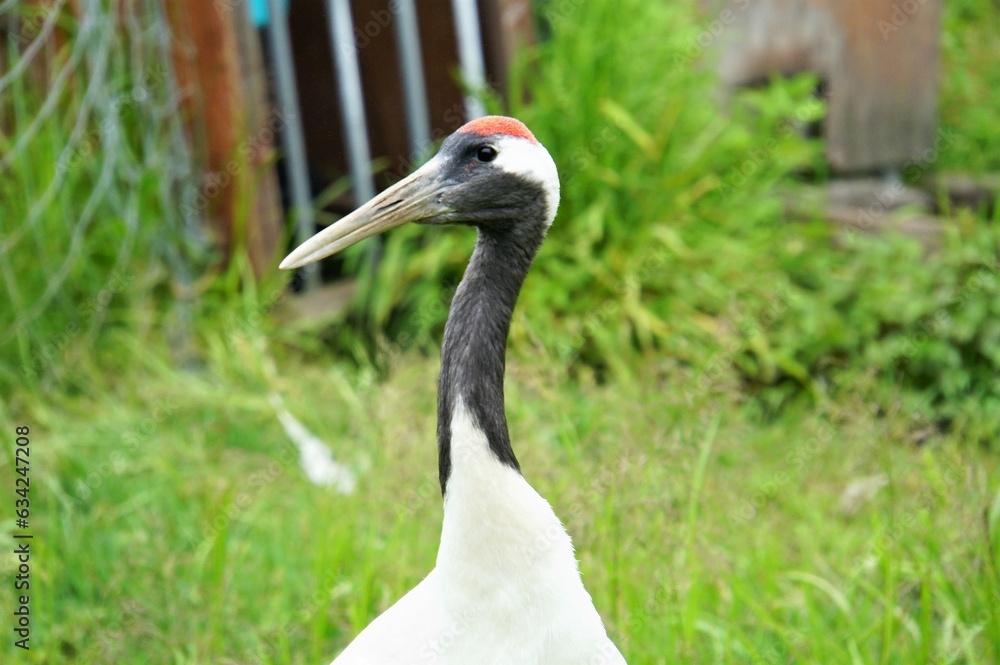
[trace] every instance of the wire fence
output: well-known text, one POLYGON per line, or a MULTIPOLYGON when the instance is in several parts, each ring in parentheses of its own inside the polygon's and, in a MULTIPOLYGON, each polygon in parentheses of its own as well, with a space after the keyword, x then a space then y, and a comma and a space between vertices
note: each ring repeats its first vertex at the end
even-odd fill
MULTIPOLYGON (((33 2, 6 0, 0 9, 0 393, 14 385, 42 386, 67 367, 96 360, 99 350, 93 348, 101 332, 115 326, 136 325, 134 309, 161 292, 183 292, 191 279, 191 262, 203 248, 194 220, 186 220, 181 212, 196 197, 191 160, 178 113, 179 96, 170 57, 171 36, 163 0, 96 0, 33 2)), ((183 329, 187 315, 182 298, 176 322, 183 329)))

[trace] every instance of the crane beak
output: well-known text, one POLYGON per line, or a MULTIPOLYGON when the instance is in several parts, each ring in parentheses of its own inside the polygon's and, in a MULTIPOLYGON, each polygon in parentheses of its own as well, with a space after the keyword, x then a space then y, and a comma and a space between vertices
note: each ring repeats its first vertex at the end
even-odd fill
POLYGON ((384 191, 365 204, 309 239, 289 254, 280 264, 280 269, 292 269, 302 267, 338 252, 366 238, 410 222, 421 222, 452 210, 438 201, 439 195, 445 187, 440 177, 440 159, 434 158, 412 174, 384 191))

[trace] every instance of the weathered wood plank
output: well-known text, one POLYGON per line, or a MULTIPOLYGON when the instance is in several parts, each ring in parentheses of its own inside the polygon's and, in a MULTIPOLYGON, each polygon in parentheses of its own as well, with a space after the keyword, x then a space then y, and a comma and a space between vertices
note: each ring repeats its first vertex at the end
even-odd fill
POLYGON ((273 165, 275 129, 280 129, 281 119, 270 112, 264 89, 259 43, 249 27, 245 3, 207 5, 201 0, 181 0, 166 5, 174 34, 172 56, 181 92, 186 132, 202 172, 201 191, 194 210, 186 214, 199 214, 209 225, 226 258, 245 247, 255 273, 261 274, 273 264, 281 231, 281 214, 273 165))
POLYGON ((933 145, 937 116, 941 0, 734 0, 721 3, 709 3, 713 17, 729 11, 730 23, 722 23, 718 71, 725 84, 735 86, 756 82, 777 74, 787 75, 814 70, 822 77, 830 108, 825 125, 829 162, 838 172, 859 172, 889 169, 917 159, 933 145))

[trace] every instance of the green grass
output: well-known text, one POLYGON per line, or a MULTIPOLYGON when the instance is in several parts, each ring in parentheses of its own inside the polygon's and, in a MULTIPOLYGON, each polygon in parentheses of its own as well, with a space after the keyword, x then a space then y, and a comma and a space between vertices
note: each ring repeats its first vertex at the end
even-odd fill
MULTIPOLYGON (((509 411, 513 438, 526 476, 552 503, 574 537, 586 584, 629 663, 991 663, 1000 658, 1000 587, 996 573, 998 461, 993 454, 936 433, 915 445, 922 414, 908 411, 892 386, 848 376, 822 405, 795 405, 771 420, 743 394, 732 372, 722 372, 705 391, 700 374, 663 357, 650 356, 631 382, 567 382, 555 365, 519 354, 509 369, 509 411), (841 500, 850 483, 881 474, 888 482, 880 491, 845 512, 841 500)), ((281 357, 276 376, 265 380, 258 346, 221 338, 210 371, 181 373, 150 364, 88 396, 40 400, 17 418, 33 428, 33 645, 29 663, 319 663, 331 658, 365 625, 420 580, 434 564, 440 521, 433 414, 437 358, 405 353, 396 358, 386 381, 332 361, 304 363, 281 357), (307 483, 265 398, 270 387, 280 390, 293 410, 363 476, 355 496, 341 497, 307 483)), ((0 471, 3 486, 12 485, 9 456, 0 471)), ((10 607, 11 588, 4 584, 0 602, 10 607)), ((14 425, 6 408, 1 419, 5 433, 14 425)))

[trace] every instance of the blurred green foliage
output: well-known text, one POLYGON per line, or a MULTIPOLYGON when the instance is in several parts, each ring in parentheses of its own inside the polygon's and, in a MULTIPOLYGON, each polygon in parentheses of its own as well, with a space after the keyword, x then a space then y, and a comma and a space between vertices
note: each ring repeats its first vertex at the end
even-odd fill
MULTIPOLYGON (((957 418, 976 439, 997 434, 1000 408, 1000 227, 962 212, 948 217, 943 246, 930 254, 906 236, 839 233, 821 219, 805 224, 786 219, 777 186, 802 173, 822 174, 822 145, 798 130, 823 117, 823 104, 814 97, 815 81, 804 76, 740 94, 722 109, 709 68, 696 63, 710 34, 685 3, 548 3, 546 12, 552 36, 525 60, 512 92, 513 113, 525 121, 548 148, 561 170, 562 200, 559 214, 522 294, 512 344, 539 346, 571 371, 592 370, 627 375, 642 352, 664 353, 705 371, 720 363, 733 366, 773 407, 798 394, 820 395, 837 382, 840 370, 871 372, 914 389, 933 419, 947 426, 957 418)), ((364 280, 350 320, 370 337, 425 341, 439 339, 450 299, 472 247, 472 233, 452 230, 410 229, 390 235, 378 272, 364 280)), ((985 111, 956 104, 957 86, 946 84, 944 107, 952 122, 939 159, 947 164, 963 163, 969 151, 983 152, 1000 134, 992 124, 987 135, 979 118, 985 111)), ((948 62, 955 62, 967 39, 948 36, 945 41, 948 62)), ((951 9, 946 22, 954 28, 974 3, 951 9)), ((955 74, 983 84, 972 71, 955 74)), ((988 152, 977 165, 994 165, 988 152)))
MULTIPOLYGON (((823 145, 800 130, 825 114, 811 77, 778 80, 720 102, 709 59, 715 35, 689 2, 651 3, 629 0, 623 3, 549 2, 541 5, 547 39, 527 53, 513 75, 510 112, 524 119, 554 156, 563 180, 560 212, 521 297, 511 341, 515 353, 530 348, 573 374, 627 377, 645 353, 670 357, 704 375, 703 390, 712 392, 716 375, 735 371, 747 390, 771 409, 803 396, 819 399, 855 374, 873 374, 908 388, 934 423, 957 424, 978 440, 997 435, 1000 358, 998 259, 1000 227, 981 213, 947 211, 945 241, 930 254, 906 237, 839 233, 823 220, 789 221, 782 211, 799 190, 787 183, 824 176, 823 145)), ((91 85, 38 86, 29 76, 9 77, 0 105, 14 132, 0 135, 7 170, 0 180, 0 263, 7 306, 0 309, 0 388, 82 385, 81 373, 95 377, 128 363, 129 352, 164 337, 178 359, 180 341, 227 320, 264 319, 276 300, 272 283, 250 289, 241 260, 219 278, 209 271, 197 234, 184 214, 192 189, 161 51, 164 45, 116 32, 111 15, 82 30, 52 57, 53 69, 76 67, 89 72, 91 85)), ((317 336, 275 331, 281 341, 318 353, 322 344, 367 363, 394 349, 434 349, 474 240, 469 230, 411 227, 389 234, 377 270, 367 265, 364 245, 347 253, 347 269, 361 276, 361 287, 344 321, 317 336)), ((936 162, 906 174, 918 179, 929 168, 995 169, 1000 142, 994 121, 997 97, 998 15, 986 0, 967 0, 946 6, 942 98, 944 145, 936 162)))
POLYGON ((186 307, 188 325, 192 311, 184 296, 207 258, 197 219, 181 214, 192 193, 189 156, 180 125, 168 53, 169 31, 161 12, 134 7, 120 12, 108 2, 90 2, 83 22, 73 21, 71 6, 13 3, 4 19, 0 76, 0 303, 0 394, 11 395, 21 387, 36 392, 58 385, 81 390, 81 373, 114 374, 129 363, 131 342, 161 332, 165 321, 175 328, 185 324, 175 313, 186 307), (64 38, 51 38, 54 31, 63 31, 64 38))
POLYGON ((964 140, 963 149, 942 154, 937 169, 982 172, 1000 170, 1000 134, 997 130, 996 111, 1000 86, 1000 38, 1000 8, 994 0, 953 0, 944 3, 942 39, 941 92, 940 116, 943 125, 955 127, 964 140))

